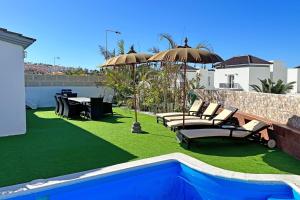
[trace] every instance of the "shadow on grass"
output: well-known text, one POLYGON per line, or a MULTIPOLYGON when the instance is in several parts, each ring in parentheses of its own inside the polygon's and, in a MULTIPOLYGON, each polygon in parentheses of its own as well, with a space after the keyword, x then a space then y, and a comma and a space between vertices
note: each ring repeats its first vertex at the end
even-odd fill
MULTIPOLYGON (((208 155, 225 157, 223 158, 226 159, 226 157, 242 157, 262 155, 263 161, 268 165, 284 172, 296 174, 300 174, 300 168, 294 166, 300 166, 300 161, 288 155, 279 149, 276 148, 272 150, 265 146, 254 142, 242 139, 224 138, 202 138, 192 144, 189 150, 193 152, 208 155)), ((182 148, 186 148, 186 144, 181 144, 182 148)))
POLYGON ((285 153, 280 150, 271 150, 270 152, 266 153, 263 157, 263 161, 267 163, 271 166, 282 171, 284 171, 288 173, 291 173, 300 175, 300 161, 285 153))
POLYGON ((227 138, 203 138, 193 142, 191 146, 191 150, 202 154, 218 156, 229 157, 237 157, 254 156, 260 154, 266 153, 268 149, 263 146, 261 146, 261 147, 254 143, 249 141, 227 138))
MULTIPOLYGON (((128 152, 104 140, 77 126, 73 125, 67 121, 59 118, 52 118, 48 119, 37 117, 33 111, 27 111, 28 131, 25 135, 0 138, 0 158, 1 162, 0 169, 0 187, 30 181, 36 179, 47 178, 98 168, 128 161, 137 157, 128 152)), ((110 122, 115 124, 117 118, 122 116, 113 116, 110 122)))
POLYGON ((98 121, 109 123, 114 123, 112 124, 119 123, 125 123, 118 120, 120 119, 127 118, 133 118, 131 117, 130 117, 122 115, 115 113, 112 115, 107 115, 105 116, 101 119, 98 121))

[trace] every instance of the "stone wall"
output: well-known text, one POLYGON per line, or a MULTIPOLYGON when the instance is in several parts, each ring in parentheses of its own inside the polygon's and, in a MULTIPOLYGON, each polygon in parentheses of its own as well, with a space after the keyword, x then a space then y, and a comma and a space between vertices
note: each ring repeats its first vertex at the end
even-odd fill
POLYGON ((42 75, 30 74, 26 74, 25 77, 25 86, 28 87, 52 86, 96 86, 96 83, 102 80, 104 78, 101 76, 85 76, 55 75, 42 75))
POLYGON ((220 90, 197 90, 197 94, 198 94, 200 98, 206 101, 217 101, 221 103, 226 107, 230 106, 237 107, 240 111, 265 118, 271 121, 283 124, 287 124, 294 128, 300 129, 300 95, 283 95, 262 93, 252 92, 236 91, 220 90))

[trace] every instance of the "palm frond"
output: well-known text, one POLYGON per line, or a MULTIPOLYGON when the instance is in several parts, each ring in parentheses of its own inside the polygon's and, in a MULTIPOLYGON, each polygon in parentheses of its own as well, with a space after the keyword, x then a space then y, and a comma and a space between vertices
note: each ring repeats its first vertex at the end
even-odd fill
POLYGON ((258 92, 262 92, 262 89, 257 85, 250 85, 250 86, 254 91, 258 92))
POLYGON ((212 46, 206 42, 202 42, 198 44, 197 44, 195 48, 198 49, 202 49, 206 50, 210 52, 214 52, 214 50, 212 46))
POLYGON ((108 59, 115 56, 113 55, 115 54, 113 50, 113 52, 111 52, 107 50, 106 52, 106 48, 104 46, 100 45, 99 44, 99 48, 100 54, 106 59, 108 59))
POLYGON ((152 53, 159 53, 160 51, 161 50, 157 47, 154 46, 148 49, 148 51, 152 53))
POLYGON ((117 44, 118 48, 118 54, 120 55, 125 54, 125 44, 124 40, 119 40, 117 44))
POLYGON ((164 39, 168 41, 171 48, 176 48, 177 45, 170 34, 166 33, 162 33, 158 36, 160 36, 160 40, 164 40, 164 39))
POLYGON ((257 85, 250 85, 254 91, 266 93, 281 94, 285 94, 291 90, 292 88, 293 90, 293 84, 294 86, 295 82, 291 82, 286 84, 280 79, 275 83, 270 79, 262 79, 264 80, 259 79, 261 83, 261 87, 260 87, 257 85))

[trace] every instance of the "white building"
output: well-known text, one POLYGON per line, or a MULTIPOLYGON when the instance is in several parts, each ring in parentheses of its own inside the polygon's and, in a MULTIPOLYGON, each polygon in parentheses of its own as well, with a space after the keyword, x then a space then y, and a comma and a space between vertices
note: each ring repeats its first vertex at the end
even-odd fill
POLYGON ((11 135, 24 134, 26 131, 26 121, 25 98, 24 68, 24 50, 33 43, 35 39, 24 36, 20 34, 8 31, 5 29, 0 28, 0 66, 1 70, 0 77, 0 92, 1 96, 0 103, 0 109, 1 113, 0 118, 0 136, 7 136, 11 135))
POLYGON ((213 69, 206 69, 200 68, 202 69, 198 69, 197 72, 199 76, 200 80, 199 82, 199 86, 209 90, 214 89, 214 74, 215 70, 213 69))
POLYGON ((281 61, 273 60, 272 61, 268 61, 272 63, 271 65, 270 63, 270 77, 273 82, 278 82, 276 81, 281 80, 285 83, 287 83, 287 72, 288 70, 285 63, 281 61))
POLYGON ((275 82, 280 79, 286 82, 287 80, 287 69, 282 62, 276 61, 270 62, 254 56, 250 55, 246 55, 244 56, 240 56, 231 58, 219 64, 215 65, 214 84, 215 88, 222 89, 231 89, 236 90, 251 91, 252 89, 249 85, 261 85, 259 78, 260 79, 267 79, 271 78, 275 82))
MULTIPOLYGON (((186 76, 187 80, 190 81, 195 80, 195 82, 199 88, 202 87, 206 89, 214 89, 214 69, 209 69, 201 68, 199 69, 194 67, 188 66, 187 65, 186 76)), ((179 81, 181 85, 183 80, 182 77, 178 80, 179 81)), ((183 69, 181 69, 181 73, 183 74, 183 69)))
POLYGON ((296 83, 294 84, 294 88, 289 92, 292 93, 300 93, 300 66, 297 67, 288 69, 287 82, 291 82, 295 81, 296 83))

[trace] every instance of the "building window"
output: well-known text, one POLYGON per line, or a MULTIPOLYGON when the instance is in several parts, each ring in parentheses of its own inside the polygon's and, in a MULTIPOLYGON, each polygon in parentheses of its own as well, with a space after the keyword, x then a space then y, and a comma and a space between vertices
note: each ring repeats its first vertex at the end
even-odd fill
POLYGON ((234 83, 234 75, 228 75, 228 88, 234 88, 235 84, 234 83))
POLYGON ((211 84, 211 78, 212 77, 208 76, 208 86, 212 85, 211 84))

